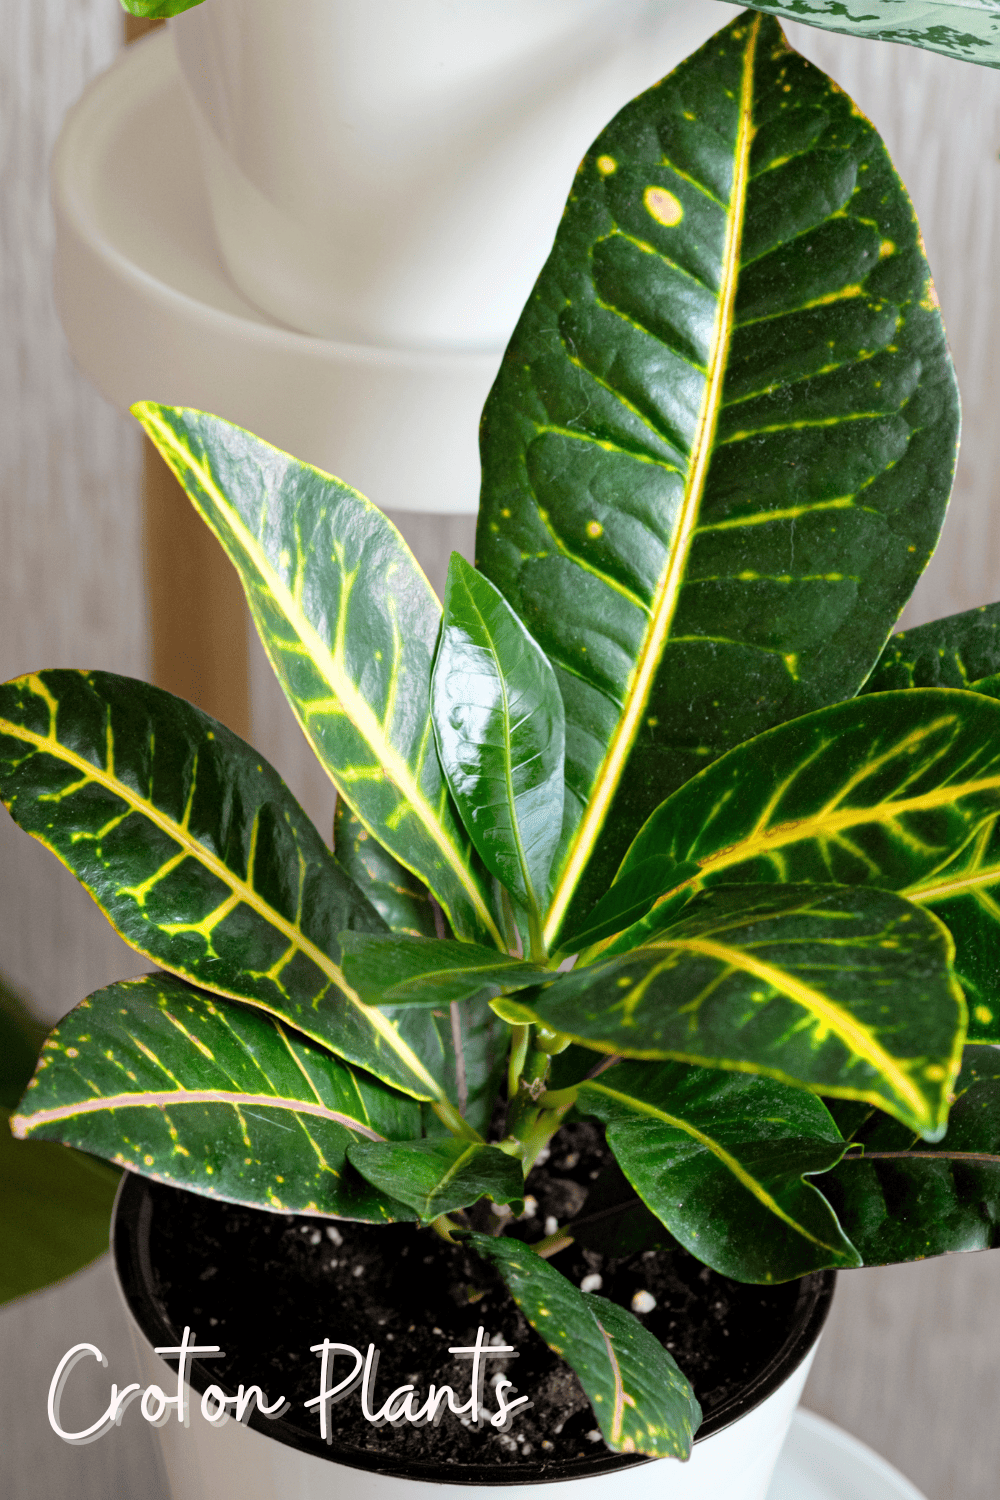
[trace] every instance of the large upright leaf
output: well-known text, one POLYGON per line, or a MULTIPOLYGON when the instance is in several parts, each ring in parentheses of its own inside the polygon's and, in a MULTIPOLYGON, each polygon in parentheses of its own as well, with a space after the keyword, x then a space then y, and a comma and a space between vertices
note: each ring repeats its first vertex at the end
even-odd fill
POLYGON ((233 425, 207 414, 149 403, 138 403, 134 412, 237 568, 263 644, 299 723, 338 790, 377 839, 430 886, 459 935, 484 937, 503 947, 481 871, 476 867, 468 839, 453 811, 434 748, 429 709, 430 672, 440 620, 440 604, 398 531, 375 506, 340 481, 296 460, 233 425))
POLYGON ((903 891, 936 876, 1000 809, 1000 703, 976 694, 937 689, 915 689, 861 697, 789 722, 731 751, 666 800, 647 821, 627 853, 615 881, 621 881, 651 858, 699 865, 699 873, 682 884, 688 890, 719 883, 812 881, 868 885, 903 891))
POLYGON ((520 1203, 524 1196, 524 1180, 520 1162, 494 1146, 472 1141, 452 1138, 401 1142, 358 1142, 348 1148, 349 1161, 365 1178, 386 1193, 402 1200, 415 1210, 426 1224, 444 1214, 470 1206, 485 1196, 498 1204, 520 1203))
MULTIPOLYGON (((510 1033, 507 1027, 491 1009, 485 995, 461 1002, 452 1002, 446 1006, 416 1006, 385 1009, 403 1037, 442 1086, 447 1098, 454 1101, 467 1127, 484 1138, 489 1129, 498 1095, 505 1078, 510 1033)), ((424 1135, 429 1136, 448 1134, 456 1127, 455 1119, 441 1118, 432 1105, 422 1105, 424 1135)))
POLYGON ((343 798, 338 797, 334 820, 334 849, 337 860, 393 932, 432 937, 439 935, 428 889, 371 835, 343 798))
POLYGON ((688 1459, 693 1435, 701 1419, 701 1410, 690 1385, 667 1350, 629 1312, 606 1299, 579 1291, 568 1279, 518 1240, 473 1234, 468 1239, 479 1254, 499 1272, 528 1321, 554 1352, 575 1371, 589 1399, 606 1443, 613 1451, 688 1459))
POLYGON ((671 1063, 623 1062, 578 1087, 577 1106, 606 1123, 608 1144, 637 1192, 677 1239, 699 1259, 735 1280, 760 1283, 785 1281, 827 1267, 857 1266, 862 1263, 819 1189, 804 1180, 805 1175, 826 1172, 841 1158, 845 1143, 822 1102, 810 1094, 762 1077, 671 1063))
POLYGON ((451 555, 441 633, 432 679, 432 708, 435 736, 444 773, 464 823, 486 867, 529 913, 529 925, 539 938, 552 858, 560 835, 564 796, 565 721, 563 703, 552 666, 497 589, 457 553, 451 555))
POLYGON ((966 1004, 951 971, 952 943, 946 927, 931 914, 890 892, 872 888, 804 886, 723 886, 697 895, 670 925, 642 946, 562 975, 546 989, 493 1002, 509 1018, 538 1020, 578 1042, 606 1053, 647 1059, 662 1058, 759 1073, 818 1092, 874 1102, 932 1140, 944 1133, 951 1084, 959 1067, 966 1028, 966 1004))
POLYGON ((249 745, 198 709, 153 686, 109 674, 57 670, 27 676, 0 686, 0 788, 11 815, 76 875, 126 941, 158 964, 207 989, 261 1006, 383 1079, 423 1099, 437 1099, 441 1089, 383 1015, 363 1005, 343 977, 337 935, 344 929, 384 930, 382 921, 340 867, 276 772, 249 745))
POLYGON ((904 1126, 876 1111, 853 1135, 854 1150, 817 1182, 867 1264, 888 1264, 952 1252, 991 1248, 1000 1245, 1000 1050, 979 1046, 966 1049, 945 1136, 935 1145, 915 1138, 904 1126))
POLYGON ((419 1131, 419 1105, 351 1069, 265 1015, 193 989, 171 976, 159 974, 107 986, 68 1014, 47 1040, 37 1072, 10 1124, 18 1137, 62 1141, 159 1180, 208 1195, 278 1211, 328 1214, 378 1223, 413 1217, 410 1210, 357 1177, 344 1163, 348 1146, 359 1139, 407 1138, 419 1131))
MULTIPOLYGON (((861 692, 865 694, 915 687, 941 687, 982 691, 981 683, 1000 674, 1000 602, 948 616, 891 636, 861 692)), ((997 696, 993 683, 987 681, 987 695, 997 696)))
POLYGON ((567 709, 567 799, 547 935, 551 947, 575 895, 582 912, 604 891, 632 836, 660 800, 725 750, 774 724, 857 692, 934 547, 951 484, 958 424, 957 392, 915 216, 876 131, 838 87, 788 48, 775 21, 746 12, 614 119, 583 159, 553 249, 514 334, 485 410, 482 437, 484 485, 476 551, 481 569, 500 587, 554 663, 567 709))
POLYGON ((958 59, 1000 68, 1000 4, 995 0, 867 0, 849 5, 840 0, 757 0, 754 8, 790 20, 860 38, 908 44, 958 59))

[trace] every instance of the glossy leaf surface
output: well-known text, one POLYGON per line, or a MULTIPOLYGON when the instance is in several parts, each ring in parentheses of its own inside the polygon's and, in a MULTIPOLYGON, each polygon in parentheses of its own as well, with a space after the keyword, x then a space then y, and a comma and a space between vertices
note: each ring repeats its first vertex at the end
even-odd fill
POLYGON ((553 977, 553 971, 472 944, 413 937, 371 937, 349 932, 342 934, 344 972, 366 1004, 395 1006, 442 1005, 464 1000, 483 991, 496 995, 519 990, 553 977))
POLYGON ((392 931, 416 936, 437 937, 435 918, 427 888, 371 835, 343 798, 338 797, 334 819, 334 848, 336 859, 392 931))
POLYGON ((512 339, 485 410, 482 434, 484 485, 477 540, 478 564, 510 601, 555 665, 567 717, 566 813, 545 937, 552 948, 574 901, 576 921, 604 893, 633 835, 660 801, 721 753, 773 725, 856 693, 932 551, 950 491, 958 426, 957 392, 913 209, 874 129, 838 87, 788 48, 775 21, 745 12, 654 88, 625 107, 586 153, 551 253, 512 339))
POLYGON ((457 553, 451 555, 441 632, 432 678, 432 712, 438 753, 448 784, 467 830, 486 867, 539 921, 546 895, 552 858, 560 835, 563 808, 565 729, 563 701, 552 666, 497 589, 457 553))
POLYGON ((346 1164, 347 1146, 360 1139, 407 1138, 419 1131, 419 1105, 351 1069, 262 1013, 195 990, 170 975, 154 975, 106 986, 73 1010, 49 1036, 36 1074, 10 1123, 21 1139, 58 1140, 161 1181, 207 1195, 276 1211, 316 1213, 380 1223, 413 1217, 410 1210, 357 1177, 346 1164))
POLYGON ((575 1371, 590 1401, 606 1444, 614 1451, 688 1458, 693 1434, 701 1420, 701 1410, 688 1381, 660 1343, 630 1313, 603 1298, 580 1292, 568 1279, 518 1240, 473 1234, 468 1239, 478 1253, 499 1272, 524 1316, 554 1352, 575 1371))
POLYGON ((979 695, 929 688, 860 697, 787 723, 728 753, 662 804, 643 827, 621 865, 618 881, 652 856, 699 864, 700 872, 688 889, 719 883, 816 881, 907 890, 941 870, 1000 807, 1000 704, 979 695))
POLYGON ((816 1180, 867 1264, 886 1264, 954 1252, 1000 1246, 1000 1054, 993 1047, 967 1047, 945 1137, 934 1146, 915 1138, 904 1126, 876 1111, 854 1133, 853 1140, 864 1152, 852 1151, 832 1172, 816 1180))
POLYGON ((804 1177, 829 1170, 843 1154, 844 1142, 824 1105, 815 1096, 765 1078, 684 1064, 621 1063, 580 1086, 576 1106, 606 1123, 608 1144, 632 1185, 648 1206, 686 1248, 718 1272, 741 1282, 783 1282, 823 1268, 860 1265, 861 1261, 820 1192, 804 1177))
POLYGON ((863 5, 849 7, 835 0, 762 0, 755 8, 781 18, 856 37, 906 44, 940 53, 945 56, 993 67, 1000 67, 1000 4, 995 0, 866 0, 863 5))
POLYGON ((952 946, 946 927, 930 914, 894 894, 879 889, 806 887, 722 887, 694 897, 677 920, 644 946, 566 973, 529 1001, 532 1014, 547 1025, 596 1050, 633 1057, 670 1059, 763 1074, 819 1092, 871 1101, 905 1121, 930 1140, 944 1134, 950 1086, 959 1066, 966 1025, 965 1002, 950 970, 952 946))
POLYGON ((385 1080, 421 1098, 437 1098, 440 1089, 384 1016, 362 1005, 341 974, 337 933, 349 927, 383 931, 383 922, 342 870, 276 772, 249 746, 209 716, 158 688, 110 674, 52 670, 0 685, 0 786, 10 814, 74 873, 128 943, 158 964, 212 991, 259 1005, 385 1080))
POLYGON ((238 569, 257 628, 296 718, 338 790, 374 836, 431 887, 458 933, 501 943, 481 871, 476 868, 469 841, 451 806, 434 747, 429 708, 429 681, 441 606, 398 531, 375 506, 340 481, 294 459, 235 426, 203 413, 141 402, 133 411, 238 569))
MULTIPOLYGON (((981 679, 993 679, 1000 670, 1000 604, 991 604, 933 621, 891 636, 861 692, 867 694, 916 687, 936 687, 978 690, 981 679)), ((987 696, 996 696, 990 681, 987 696)))
POLYGON ((524 1196, 524 1181, 520 1162, 494 1146, 454 1138, 386 1143, 357 1143, 347 1150, 350 1162, 372 1185, 410 1205, 426 1224, 441 1215, 472 1205, 485 1196, 498 1204, 520 1203, 524 1196))

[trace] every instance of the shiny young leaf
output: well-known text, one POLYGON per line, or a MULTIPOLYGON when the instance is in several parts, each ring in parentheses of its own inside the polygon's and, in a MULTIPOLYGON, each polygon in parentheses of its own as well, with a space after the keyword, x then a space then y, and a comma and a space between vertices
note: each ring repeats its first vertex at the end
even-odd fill
POLYGON ((498 1204, 520 1204, 524 1196, 524 1181, 520 1162, 494 1146, 454 1138, 380 1143, 358 1143, 348 1148, 348 1158, 357 1171, 380 1190, 401 1200, 414 1209, 425 1224, 440 1216, 466 1207, 486 1197, 498 1204))
POLYGON ((252 748, 203 712, 158 688, 113 674, 50 670, 0 685, 0 784, 5 804, 15 820, 73 872, 125 940, 157 964, 205 988, 264 1008, 385 1081, 423 1099, 438 1099, 441 1089, 383 1016, 366 1008, 346 982, 339 966, 338 933, 348 927, 383 931, 382 921, 337 863, 276 772, 252 748))
POLYGON ((341 934, 345 977, 367 1004, 395 1006, 436 1006, 465 1000, 485 990, 495 996, 516 991, 553 977, 554 971, 473 944, 400 936, 371 936, 348 932, 341 934))
POLYGON ((1000 671, 1000 607, 1000 603, 961 612, 891 636, 861 692, 865 694, 917 687, 938 687, 981 691, 980 681, 987 680, 987 696, 996 696, 993 680, 1000 671))
POLYGON ((701 1410, 690 1385, 670 1355, 630 1312, 601 1297, 581 1292, 558 1271, 518 1240, 473 1234, 468 1239, 478 1254, 498 1271, 525 1317, 540 1336, 576 1373, 590 1401, 607 1447, 619 1452, 688 1459, 694 1433, 701 1420, 701 1410))
POLYGON ((932 915, 892 893, 871 888, 805 886, 721 887, 695 897, 675 921, 646 945, 562 975, 546 989, 495 1004, 528 1004, 533 1018, 593 1049, 629 1057, 671 1059, 762 1074, 821 1093, 867 1100, 892 1113, 928 1139, 939 1139, 945 1128, 950 1087, 958 1069, 966 1027, 966 1004, 950 970, 952 944, 946 928, 932 915))
POLYGON ((355 1071, 264 1014, 190 988, 173 976, 158 974, 106 986, 72 1011, 49 1036, 36 1074, 10 1124, 18 1138, 61 1141, 163 1182, 211 1196, 275 1211, 323 1214, 380 1223, 412 1218, 411 1211, 390 1195, 377 1192, 345 1166, 347 1148, 358 1139, 408 1138, 419 1129, 419 1105, 355 1071))
POLYGON ((685 1247, 713 1269, 737 1281, 763 1283, 786 1281, 823 1268, 861 1265, 861 1259, 841 1229, 821 1192, 804 1178, 830 1169, 844 1152, 844 1141, 820 1099, 767 1078, 682 1065, 633 1062, 619 1064, 579 1087, 576 1107, 606 1124, 608 1145, 640 1197, 685 1247))
POLYGON ((865 0, 865 4, 851 7, 833 0, 758 0, 754 8, 781 18, 855 37, 906 44, 989 67, 1000 67, 1000 3, 996 0, 865 0))
POLYGON ((182 13, 201 3, 203 0, 121 0, 122 9, 131 15, 144 18, 168 18, 182 13))
POLYGON ((583 159, 549 259, 512 338, 482 419, 484 486, 477 540, 478 565, 504 593, 553 662, 567 709, 567 806, 545 934, 551 948, 605 891, 632 837, 662 798, 728 749, 771 726, 856 693, 933 549, 951 486, 958 428, 958 395, 913 209, 875 130, 837 86, 788 48, 775 21, 745 12, 611 122, 583 159))
POLYGON ((1000 1246, 1000 1052, 991 1047, 966 1047, 945 1137, 931 1146, 877 1110, 853 1134, 852 1149, 840 1164, 817 1182, 867 1264, 888 1264, 955 1252, 1000 1246))
POLYGON ((393 932, 432 938, 439 935, 428 889, 372 836, 343 799, 338 797, 334 821, 334 850, 338 862, 393 932))
POLYGON ((453 552, 447 581, 440 641, 434 665, 431 690, 434 730, 440 761, 463 822, 486 867, 528 912, 533 949, 541 951, 541 920, 552 859, 559 837, 563 813, 565 729, 563 702, 552 666, 496 588, 453 552))
POLYGON ((337 789, 380 843, 430 885, 457 934, 502 944, 484 877, 451 805, 434 749, 429 702, 429 677, 440 621, 440 604, 398 531, 375 506, 340 481, 296 460, 233 425, 199 412, 140 402, 133 411, 238 569, 263 644, 299 723, 337 789))
POLYGON ((1000 807, 1000 704, 979 695, 930 688, 861 697, 784 724, 729 752, 665 801, 646 822, 621 864, 616 883, 653 856, 698 864, 699 874, 684 884, 690 890, 718 883, 814 882, 869 885, 904 892, 941 870, 1000 807))

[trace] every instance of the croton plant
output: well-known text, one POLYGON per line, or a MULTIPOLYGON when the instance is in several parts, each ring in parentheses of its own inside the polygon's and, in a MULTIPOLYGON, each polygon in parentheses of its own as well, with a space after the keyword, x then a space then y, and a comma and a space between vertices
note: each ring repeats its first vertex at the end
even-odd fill
POLYGON ((413 1220, 468 1243, 499 1271, 531 1324, 579 1374, 612 1449, 686 1456, 699 1412, 686 1379, 634 1315, 569 1282, 550 1259, 582 1232, 588 1213, 532 1245, 519 1235, 526 1175, 568 1117, 594 1119, 652 1225, 728 1278, 757 1283, 994 1244, 1000 1207, 1000 605, 889 636, 936 542, 952 480, 959 421, 958 395, 914 211, 873 126, 831 80, 789 49, 775 20, 747 11, 610 123, 581 163, 553 249, 515 331, 484 413, 477 567, 453 555, 442 605, 388 518, 351 488, 212 415, 145 402, 135 414, 233 560, 275 673, 338 794, 332 851, 259 753, 202 712, 153 686, 100 672, 40 671, 0 688, 0 772, 9 812, 77 876, 124 938, 158 968, 90 995, 54 1029, 12 1124, 17 1136, 58 1140, 178 1187, 266 1209, 382 1223, 413 1220), (484 1197, 499 1213, 467 1217, 484 1197))

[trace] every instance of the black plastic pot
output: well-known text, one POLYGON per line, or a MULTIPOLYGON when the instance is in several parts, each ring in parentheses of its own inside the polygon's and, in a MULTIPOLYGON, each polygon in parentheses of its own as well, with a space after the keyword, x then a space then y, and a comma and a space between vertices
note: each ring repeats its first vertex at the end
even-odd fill
MULTIPOLYGON (((288 1218, 206 1199, 127 1174, 117 1198, 111 1244, 125 1300, 142 1334, 153 1348, 178 1345, 186 1323, 200 1342, 219 1343, 229 1358, 192 1362, 188 1382, 200 1394, 212 1383, 232 1395, 240 1382, 285 1391, 299 1369, 312 1396, 317 1391, 318 1362, 308 1349, 324 1336, 364 1347, 360 1337, 345 1337, 338 1318, 353 1290, 346 1265, 342 1279, 324 1273, 321 1313, 315 1275, 301 1264, 306 1246, 330 1257, 325 1220, 288 1218), (233 1309, 243 1306, 243 1327, 233 1309), (318 1230, 321 1245, 311 1246, 318 1230)), ((706 1413, 695 1442, 704 1442, 756 1408, 788 1380, 815 1344, 830 1307, 836 1273, 819 1273, 779 1288, 740 1287, 708 1271, 683 1252, 670 1252, 673 1276, 678 1257, 702 1301, 717 1294, 729 1299, 731 1330, 724 1330, 726 1357, 743 1372, 735 1384, 715 1367, 696 1372, 680 1357, 706 1413), (747 1327, 756 1346, 747 1350, 747 1327), (712 1394, 728 1386, 720 1400, 712 1394)), ((353 1440, 321 1441, 316 1413, 302 1409, 301 1386, 289 1411, 275 1421, 253 1410, 245 1424, 299 1451, 358 1470, 440 1483, 505 1486, 565 1481, 611 1473, 649 1460, 586 1445, 586 1453, 550 1456, 540 1450, 469 1462, 456 1452, 430 1459, 412 1455, 414 1428, 383 1429, 383 1451, 368 1451, 353 1440)), ((480 1309, 459 1311, 446 1297, 437 1306, 435 1331, 443 1342, 456 1339, 480 1309)), ((418 1233, 407 1226, 363 1230, 388 1257, 393 1244, 400 1248, 418 1233)), ((448 1253, 444 1244, 421 1232, 419 1250, 448 1253)), ((479 1319, 495 1326, 519 1315, 495 1310, 479 1319)), ((412 1314, 386 1302, 387 1321, 405 1320, 412 1314)), ((537 1343, 541 1358, 550 1358, 541 1341, 522 1324, 527 1340, 537 1343)), ((392 1336, 381 1326, 370 1329, 374 1343, 392 1336)), ((413 1304, 427 1332, 419 1291, 413 1304)), ((405 1279, 419 1288, 426 1273, 414 1277, 408 1269, 405 1279)), ((356 1229, 342 1224, 336 1228, 346 1234, 356 1229)), ((457 1439, 465 1439, 451 1417, 457 1439)))

